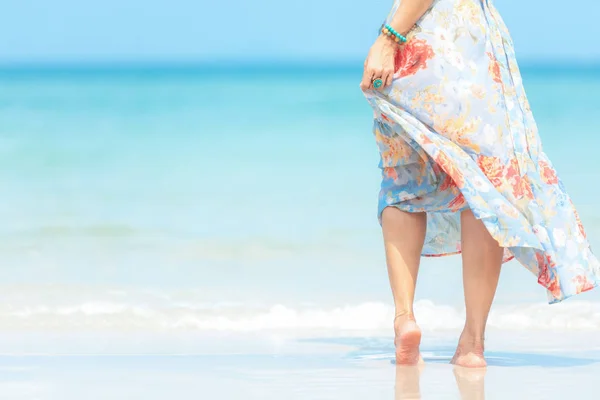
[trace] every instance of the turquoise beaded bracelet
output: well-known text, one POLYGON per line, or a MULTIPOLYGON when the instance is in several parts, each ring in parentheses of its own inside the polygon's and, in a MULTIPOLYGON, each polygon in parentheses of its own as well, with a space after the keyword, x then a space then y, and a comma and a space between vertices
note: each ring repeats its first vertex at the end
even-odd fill
POLYGON ((382 27, 381 32, 389 37, 397 43, 406 43, 408 39, 404 36, 395 31, 389 24, 386 24, 382 27))

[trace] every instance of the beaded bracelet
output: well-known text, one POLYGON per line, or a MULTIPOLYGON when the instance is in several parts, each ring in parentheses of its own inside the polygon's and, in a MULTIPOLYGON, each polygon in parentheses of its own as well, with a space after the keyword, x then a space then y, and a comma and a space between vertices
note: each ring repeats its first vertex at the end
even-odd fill
POLYGON ((382 27, 381 32, 389 37, 397 43, 406 43, 408 39, 404 36, 395 31, 389 24, 386 24, 382 27))

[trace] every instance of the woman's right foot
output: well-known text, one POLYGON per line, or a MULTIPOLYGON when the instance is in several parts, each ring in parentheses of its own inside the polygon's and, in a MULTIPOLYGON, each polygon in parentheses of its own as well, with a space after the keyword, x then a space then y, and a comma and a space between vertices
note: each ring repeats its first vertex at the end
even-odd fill
POLYGON ((461 337, 455 354, 451 361, 451 364, 467 368, 483 368, 487 366, 484 356, 484 350, 483 339, 473 339, 463 333, 461 337))
POLYGON ((394 324, 395 332, 395 338, 394 342, 396 349, 396 365, 416 365, 422 362, 419 349, 421 338, 421 330, 412 318, 406 318, 404 319, 396 319, 394 324))

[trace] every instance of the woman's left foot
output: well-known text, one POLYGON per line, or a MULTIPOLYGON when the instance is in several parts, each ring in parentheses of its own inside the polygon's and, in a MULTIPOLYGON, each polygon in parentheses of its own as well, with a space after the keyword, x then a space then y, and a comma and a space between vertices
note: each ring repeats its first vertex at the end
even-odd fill
POLYGON ((463 334, 460 339, 456 352, 450 363, 459 366, 467 368, 483 368, 487 366, 487 363, 484 357, 484 347, 482 339, 472 339, 463 334))
POLYGON ((403 321, 395 320, 395 338, 394 342, 396 347, 396 363, 399 365, 416 365, 422 362, 419 349, 421 338, 421 330, 412 318, 408 318, 403 321))

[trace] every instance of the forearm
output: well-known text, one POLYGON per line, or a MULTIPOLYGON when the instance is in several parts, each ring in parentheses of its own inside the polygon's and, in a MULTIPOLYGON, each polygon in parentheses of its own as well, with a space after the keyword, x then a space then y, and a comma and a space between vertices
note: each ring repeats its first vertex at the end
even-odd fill
POLYGON ((402 35, 406 35, 429 8, 433 2, 433 0, 402 0, 389 24, 393 28, 402 35))

